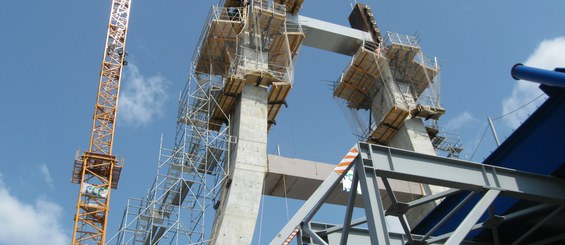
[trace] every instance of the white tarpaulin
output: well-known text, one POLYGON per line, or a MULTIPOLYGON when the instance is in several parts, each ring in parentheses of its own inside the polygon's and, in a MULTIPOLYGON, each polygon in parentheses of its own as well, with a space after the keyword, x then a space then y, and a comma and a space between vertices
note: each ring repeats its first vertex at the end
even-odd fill
POLYGON ((108 193, 108 190, 105 188, 98 187, 87 183, 83 183, 81 191, 84 194, 97 196, 101 197, 106 198, 108 193))

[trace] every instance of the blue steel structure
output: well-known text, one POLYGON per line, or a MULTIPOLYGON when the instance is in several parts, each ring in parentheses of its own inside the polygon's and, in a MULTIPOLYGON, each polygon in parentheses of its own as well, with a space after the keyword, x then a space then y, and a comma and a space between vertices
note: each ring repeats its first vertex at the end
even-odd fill
POLYGON ((512 67, 511 74, 514 79, 519 80, 525 80, 538 83, 549 86, 565 88, 565 68, 557 68, 553 71, 546 70, 527 66, 519 63, 512 67))
MULTIPOLYGON (((565 129, 565 69, 561 68, 550 71, 517 64, 511 70, 512 77, 518 80, 522 79, 542 84, 539 86, 549 97, 522 125, 489 156, 485 159, 484 164, 510 168, 523 171, 565 178, 565 129)), ((552 237, 556 237, 555 243, 565 242, 565 211, 554 205, 505 223, 503 219, 491 219, 496 227, 500 242, 525 244, 552 237), (528 233, 523 240, 517 242, 516 238, 528 233), (531 229, 541 222, 537 229, 531 229)), ((468 193, 459 193, 459 194, 448 197, 439 205, 421 222, 412 231, 417 234, 425 234, 450 211, 465 199, 468 193)), ((508 197, 499 197, 491 207, 497 217, 501 217, 509 213, 535 206, 538 202, 520 200, 508 197)), ((473 206, 479 201, 478 197, 468 203, 454 216, 439 229, 434 234, 440 234, 453 231, 473 206)), ((470 233, 466 239, 482 242, 494 243, 492 232, 489 229, 470 233)), ((481 219, 481 222, 487 220, 490 214, 486 213, 481 219)))

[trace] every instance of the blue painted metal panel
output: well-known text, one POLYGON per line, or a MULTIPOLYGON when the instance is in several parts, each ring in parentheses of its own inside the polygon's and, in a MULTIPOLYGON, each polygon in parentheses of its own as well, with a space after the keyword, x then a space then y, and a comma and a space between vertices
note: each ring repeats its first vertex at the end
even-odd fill
MULTIPOLYGON (((552 175, 565 178, 565 89, 543 85, 539 87, 551 96, 499 147, 486 159, 483 163, 547 175, 552 175)), ((414 228, 414 232, 423 234, 428 231, 458 203, 463 199, 466 193, 462 193, 447 198, 422 221, 419 225, 414 228)), ((453 231, 462 220, 479 198, 472 201, 440 229, 435 234, 441 234, 453 231)), ((495 214, 504 214, 518 205, 525 205, 523 201, 519 201, 513 198, 501 197, 494 202, 495 214)), ((476 238, 479 232, 470 233, 469 238, 476 238)), ((481 220, 485 220, 487 215, 484 215, 481 220)), ((484 233, 479 237, 486 237, 484 233)))

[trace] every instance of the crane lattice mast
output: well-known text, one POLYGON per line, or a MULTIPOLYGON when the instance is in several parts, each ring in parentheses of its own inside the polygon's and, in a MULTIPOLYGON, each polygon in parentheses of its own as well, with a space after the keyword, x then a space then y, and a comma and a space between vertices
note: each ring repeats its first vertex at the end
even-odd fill
POLYGON ((125 48, 129 17, 131 0, 112 0, 110 18, 108 27, 97 96, 94 113, 90 142, 88 150, 82 153, 81 157, 75 160, 73 171, 72 182, 81 184, 77 202, 72 244, 104 244, 110 198, 110 190, 117 188, 122 167, 124 161, 118 161, 117 157, 112 155, 112 151, 121 77, 123 66, 127 64, 124 58, 127 54, 125 48))

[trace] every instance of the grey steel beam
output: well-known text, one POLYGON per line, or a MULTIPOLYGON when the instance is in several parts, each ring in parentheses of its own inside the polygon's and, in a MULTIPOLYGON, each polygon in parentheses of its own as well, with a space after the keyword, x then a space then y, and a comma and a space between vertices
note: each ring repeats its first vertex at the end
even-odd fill
MULTIPOLYGON (((416 242, 424 242, 431 244, 447 240, 447 244, 460 244, 471 230, 482 228, 489 228, 492 222, 476 223, 482 215, 489 207, 498 195, 507 195, 529 200, 546 203, 525 210, 510 214, 503 218, 507 220, 548 208, 548 205, 565 205, 565 181, 554 177, 535 174, 510 169, 484 165, 476 163, 421 154, 382 146, 359 143, 357 147, 360 153, 346 171, 340 175, 334 172, 329 177, 274 239, 270 244, 282 244, 297 227, 304 227, 310 224, 310 220, 333 189, 338 185, 340 180, 351 167, 355 166, 355 174, 359 179, 359 186, 363 192, 363 201, 366 217, 353 221, 346 217, 343 224, 319 231, 315 236, 326 235, 349 229, 360 223, 367 223, 370 242, 374 244, 389 244, 396 243, 392 233, 388 232, 382 200, 378 187, 377 177, 416 182, 445 186, 459 190, 451 190, 416 201, 408 203, 402 203, 395 201, 394 194, 390 196, 398 206, 396 211, 390 211, 395 215, 403 218, 402 214, 406 209, 456 193, 462 190, 467 190, 473 192, 469 196, 437 224, 432 230, 436 230, 470 199, 474 193, 486 192, 482 199, 478 202, 456 230, 452 232, 428 239, 433 231, 423 236, 411 235, 416 242)), ((404 230, 409 234, 410 227, 404 225, 404 230)), ((348 239, 340 239, 342 243, 348 239)), ((387 185, 388 179, 382 184, 387 185)), ((350 197, 350 203, 355 199, 350 197)))
POLYGON ((452 245, 460 244, 471 230, 480 218, 493 202, 500 192, 500 190, 488 190, 485 194, 473 208, 470 212, 465 218, 446 242, 447 245, 452 245))
POLYGON ((355 200, 357 195, 358 181, 359 179, 357 174, 354 170, 352 181, 350 192, 349 202, 347 206, 346 213, 344 219, 342 235, 341 239, 340 244, 343 245, 347 244, 349 232, 351 227, 351 221, 355 205, 355 200))
MULTIPOLYGON (((368 234, 368 228, 352 228, 351 236, 356 236, 355 244, 370 244, 369 239, 359 239, 361 236, 366 237, 368 234)), ((391 245, 406 245, 407 241, 405 235, 402 233, 398 233, 390 232, 389 235, 391 245)), ((337 243, 335 238, 341 236, 340 231, 335 234, 325 233, 327 234, 322 234, 316 230, 316 234, 322 236, 327 235, 328 240, 330 245, 337 243)), ((329 229, 334 228, 330 226, 334 224, 316 223, 312 222, 311 225, 312 229, 319 227, 330 227, 329 229)), ((484 244, 485 245, 490 243, 472 242, 468 241, 464 241, 460 244, 467 245, 467 244, 472 245, 480 245, 484 244)), ((418 243, 414 243, 415 244, 420 244, 435 245, 444 244, 443 242, 425 243, 418 243)), ((415 239, 419 240, 422 237, 419 235, 413 235, 415 239)))
POLYGON ((449 190, 431 195, 423 197, 408 203, 407 202, 408 208, 411 208, 419 206, 427 203, 433 201, 435 201, 442 198, 462 192, 462 190, 454 189, 449 189, 449 190))
POLYGON ((540 204, 535 206, 517 211, 506 215, 504 217, 504 221, 507 221, 519 218, 535 213, 551 208, 555 207, 555 205, 545 204, 540 204))
POLYGON ((480 191, 486 189, 501 189, 502 194, 523 199, 552 203, 561 205, 565 204, 565 180, 555 177, 536 174, 505 168, 465 161, 428 155, 382 146, 359 143, 361 155, 365 161, 370 161, 372 165, 366 166, 371 168, 381 177, 417 182, 460 189, 480 191))
POLYGON ((301 25, 305 35, 303 45, 341 54, 352 56, 359 50, 364 41, 372 41, 372 37, 369 33, 355 29, 308 17, 296 15, 297 16, 287 15, 287 22, 301 25))
POLYGON ((302 228, 302 230, 306 233, 313 239, 316 244, 329 245, 326 242, 313 231, 312 230, 311 228, 306 225, 305 224, 302 228))
MULTIPOLYGON (((341 225, 336 225, 331 227, 324 230, 318 231, 318 234, 323 235, 325 235, 340 231, 342 231, 344 226, 343 224, 341 225)), ((363 224, 367 222, 366 216, 361 218, 356 219, 352 221, 351 220, 350 227, 355 227, 355 226, 363 224)))
POLYGON ((269 244, 274 245, 282 244, 292 233, 296 228, 306 220, 309 220, 321 206, 334 188, 339 184, 339 180, 351 169, 354 164, 350 164, 341 175, 334 171, 332 171, 328 177, 319 187, 314 193, 304 204, 292 218, 287 223, 269 244))
POLYGON ((454 208, 444 217, 427 233, 422 237, 422 241, 427 239, 438 229, 446 222, 456 213, 470 201, 475 194, 475 192, 471 192, 464 198, 465 199, 458 204, 457 204, 455 208, 454 208))
MULTIPOLYGON (((377 176, 374 170, 365 167, 366 164, 359 154, 353 162, 355 166, 355 171, 359 178, 360 182, 360 186, 363 193, 363 198, 365 211, 370 238, 372 244, 389 245, 390 241, 388 230, 385 217, 385 213, 379 189, 377 185, 377 176)), ((370 164, 369 160, 368 164, 370 164)))

